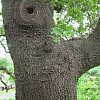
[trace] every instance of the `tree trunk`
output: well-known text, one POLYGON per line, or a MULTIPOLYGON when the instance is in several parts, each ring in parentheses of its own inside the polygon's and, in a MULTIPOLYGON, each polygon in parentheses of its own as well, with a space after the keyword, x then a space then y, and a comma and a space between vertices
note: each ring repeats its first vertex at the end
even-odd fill
POLYGON ((78 48, 80 44, 84 43, 84 40, 77 45, 78 44, 73 44, 73 41, 66 41, 58 43, 53 42, 51 37, 50 36, 50 32, 52 28, 54 25, 52 11, 52 6, 49 1, 45 0, 2 0, 3 10, 3 17, 6 36, 8 45, 12 59, 14 63, 15 76, 16 80, 16 100, 76 100, 77 97, 76 90, 77 81, 82 71, 80 71, 79 67, 82 66, 82 56, 85 54, 81 55, 81 49, 78 48))

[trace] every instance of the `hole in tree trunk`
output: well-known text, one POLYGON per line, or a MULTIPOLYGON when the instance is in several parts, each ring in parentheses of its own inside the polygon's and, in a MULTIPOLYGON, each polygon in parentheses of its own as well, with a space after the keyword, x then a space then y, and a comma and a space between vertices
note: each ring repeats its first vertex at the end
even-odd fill
POLYGON ((26 9, 28 14, 32 14, 34 12, 34 8, 33 7, 29 7, 27 8, 26 9))

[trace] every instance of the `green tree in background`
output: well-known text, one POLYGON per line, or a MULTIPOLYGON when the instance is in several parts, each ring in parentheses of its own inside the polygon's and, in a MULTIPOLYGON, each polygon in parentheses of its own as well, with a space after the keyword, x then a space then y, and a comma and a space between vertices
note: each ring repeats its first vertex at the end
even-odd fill
POLYGON ((56 8, 55 12, 60 9, 60 12, 55 14, 56 15, 54 19, 55 19, 56 25, 55 29, 54 27, 52 33, 56 34, 57 36, 56 40, 62 37, 67 38, 65 39, 70 39, 74 37, 87 37, 90 33, 91 35, 91 31, 93 31, 96 25, 96 23, 100 15, 99 16, 100 8, 100 4, 99 0, 76 0, 72 1, 68 0, 52 0, 52 1, 54 5, 55 10, 56 8))
POLYGON ((77 90, 78 92, 78 100, 99 100, 100 98, 100 90, 99 92, 100 88, 100 66, 99 66, 97 67, 96 67, 90 70, 82 76, 81 77, 78 82, 77 90))
POLYGON ((2 89, 3 90, 9 91, 8 90, 13 88, 12 85, 15 87, 14 85, 15 81, 14 74, 13 76, 14 72, 14 68, 11 60, 12 59, 6 58, 7 56, 4 58, 0 58, 0 82, 4 85, 2 88, 0 85, 0 89, 1 87, 2 89))

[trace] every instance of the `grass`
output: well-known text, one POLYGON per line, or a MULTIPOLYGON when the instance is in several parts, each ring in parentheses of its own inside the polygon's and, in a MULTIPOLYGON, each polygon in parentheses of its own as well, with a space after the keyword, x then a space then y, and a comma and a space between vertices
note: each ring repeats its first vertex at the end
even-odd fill
POLYGON ((9 90, 8 92, 4 91, 0 91, 0 100, 15 100, 14 96, 15 92, 15 90, 13 89, 9 90))

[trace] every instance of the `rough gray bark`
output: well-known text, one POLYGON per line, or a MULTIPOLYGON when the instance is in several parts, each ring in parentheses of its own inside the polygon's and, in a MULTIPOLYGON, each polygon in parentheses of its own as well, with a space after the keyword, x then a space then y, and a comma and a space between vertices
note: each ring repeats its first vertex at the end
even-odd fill
POLYGON ((100 20, 99 22, 93 34, 92 34, 86 39, 73 40, 65 41, 58 43, 53 43, 52 39, 50 36, 50 32, 52 28, 54 25, 52 13, 52 7, 50 4, 49 0, 2 0, 3 10, 3 18, 7 41, 10 53, 13 60, 15 69, 16 85, 16 100, 76 100, 76 87, 78 78, 85 72, 95 66, 99 65, 100 63, 100 36, 99 32, 100 30, 99 26, 100 24, 100 20))

